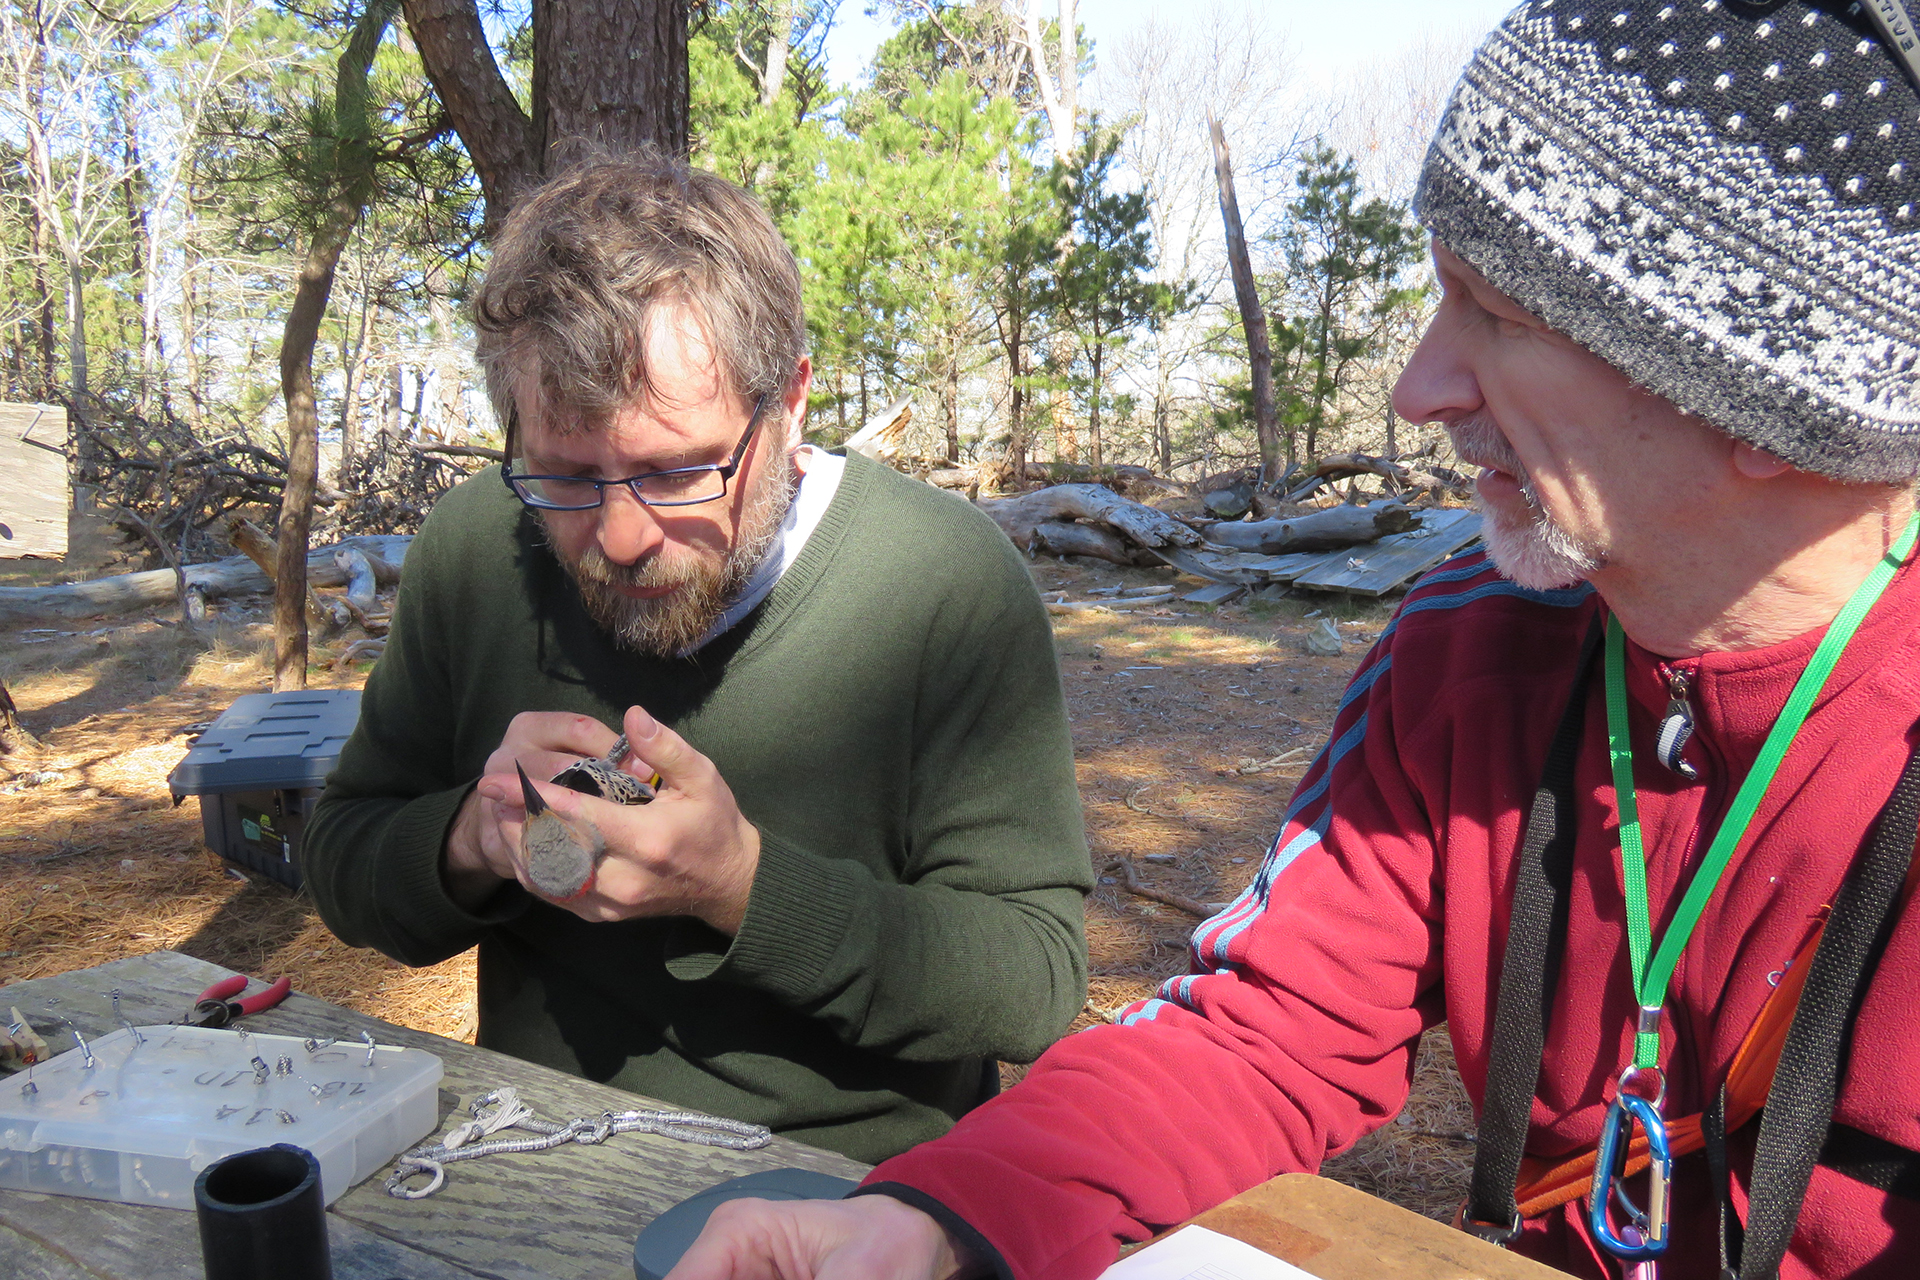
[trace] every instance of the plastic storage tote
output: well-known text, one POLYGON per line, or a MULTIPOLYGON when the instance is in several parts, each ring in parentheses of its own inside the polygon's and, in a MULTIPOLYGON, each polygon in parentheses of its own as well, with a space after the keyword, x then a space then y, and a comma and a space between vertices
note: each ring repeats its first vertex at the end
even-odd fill
POLYGON ((311 690, 295 692, 252 694, 237 699, 199 738, 168 778, 176 803, 188 795, 199 796, 206 844, 224 858, 298 889, 301 882, 298 860, 305 824, 345 741, 357 723, 360 695, 358 690, 311 690))

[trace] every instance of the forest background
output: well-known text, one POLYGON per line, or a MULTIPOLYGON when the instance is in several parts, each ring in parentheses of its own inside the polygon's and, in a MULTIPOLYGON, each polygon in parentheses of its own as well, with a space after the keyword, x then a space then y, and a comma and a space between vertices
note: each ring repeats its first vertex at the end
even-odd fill
MULTIPOLYGON (((831 83, 827 46, 847 0, 703 0, 690 10, 688 148, 693 162, 731 177, 764 199, 801 259, 816 370, 809 436, 833 445, 901 396, 915 407, 907 453, 1017 481, 1029 460, 1132 464, 1191 479, 1258 462, 1244 330, 1228 272, 1207 117, 1230 145, 1261 306, 1272 330, 1275 411, 1288 463, 1341 451, 1408 452, 1438 440, 1395 424, 1386 393, 1432 302, 1423 237, 1407 208, 1425 139, 1477 31, 1437 29, 1335 90, 1296 75, 1282 6, 1155 15, 1106 48, 1085 39, 1070 4, 876 0, 862 14, 891 30, 852 83, 831 83)), ((224 551, 222 516, 250 504, 277 504, 290 453, 279 356, 303 274, 335 237, 339 256, 312 348, 312 404, 321 429, 316 531, 407 531, 438 493, 500 443, 472 361, 463 301, 486 264, 487 198, 393 0, 297 5, 218 0, 3 0, 0 30, 0 398, 65 403, 73 417, 76 476, 83 484, 151 477, 160 490, 198 466, 192 501, 125 505, 155 564, 224 551), (351 186, 359 216, 333 217, 351 186)), ((536 97, 531 8, 521 0, 479 4, 485 39, 523 109, 536 97)))

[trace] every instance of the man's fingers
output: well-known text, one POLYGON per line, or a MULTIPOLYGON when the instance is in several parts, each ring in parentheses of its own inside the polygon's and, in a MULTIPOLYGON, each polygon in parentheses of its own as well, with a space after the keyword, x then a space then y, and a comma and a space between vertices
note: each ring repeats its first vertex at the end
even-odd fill
POLYGON ((538 752, 559 753, 571 760, 580 756, 601 756, 611 749, 617 736, 614 730, 593 717, 563 712, 524 712, 515 716, 502 740, 502 750, 523 758, 538 752))
POLYGON ((668 1275, 667 1280, 810 1280, 811 1269, 793 1273, 782 1266, 793 1258, 765 1201, 745 1199, 722 1203, 715 1210, 699 1236, 668 1275))
POLYGON ((745 1199, 718 1205, 702 1234, 669 1275, 668 1280, 946 1280, 961 1269, 959 1256, 945 1231, 925 1213, 885 1196, 867 1196, 841 1201, 771 1202, 745 1199))
POLYGON ((709 759, 694 749, 674 731, 660 724, 643 709, 637 706, 629 709, 624 719, 624 726, 632 755, 643 767, 630 770, 643 776, 646 767, 660 774, 665 785, 684 792, 703 794, 711 791, 719 775, 709 759))

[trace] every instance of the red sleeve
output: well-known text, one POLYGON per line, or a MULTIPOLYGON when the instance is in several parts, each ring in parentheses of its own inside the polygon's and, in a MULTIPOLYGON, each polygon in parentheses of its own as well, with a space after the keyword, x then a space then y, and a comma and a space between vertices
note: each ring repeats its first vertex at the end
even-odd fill
POLYGON ((1119 1025, 1092 1028, 1055 1044, 1019 1086, 963 1118, 950 1134, 880 1165, 869 1182, 905 1185, 941 1203, 991 1241, 1018 1280, 1084 1280, 1111 1264, 1122 1241, 1140 1241, 1282 1171, 1311 1171, 1398 1112, 1409 1091, 1413 1044, 1439 1015, 1439 897, 1431 821, 1409 780, 1394 722, 1411 714, 1394 699, 1392 626, 1352 680, 1335 721, 1333 738, 1306 775, 1251 887, 1193 935, 1190 971, 1127 1010, 1119 1025))

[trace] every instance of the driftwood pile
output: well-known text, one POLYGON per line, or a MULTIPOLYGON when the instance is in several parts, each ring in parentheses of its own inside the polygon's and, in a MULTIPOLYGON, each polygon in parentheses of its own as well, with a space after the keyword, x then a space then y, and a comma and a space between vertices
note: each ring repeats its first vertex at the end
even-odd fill
POLYGON ((1267 556, 1332 550, 1367 543, 1413 528, 1416 514, 1400 501, 1388 500, 1365 506, 1337 506, 1293 516, 1250 521, 1185 521, 1096 484, 1063 484, 1012 497, 979 501, 979 505, 1008 535, 1015 544, 1030 554, 1089 556, 1122 565, 1168 565, 1217 581, 1243 583, 1253 581, 1223 572, 1217 553, 1247 552, 1267 556))

